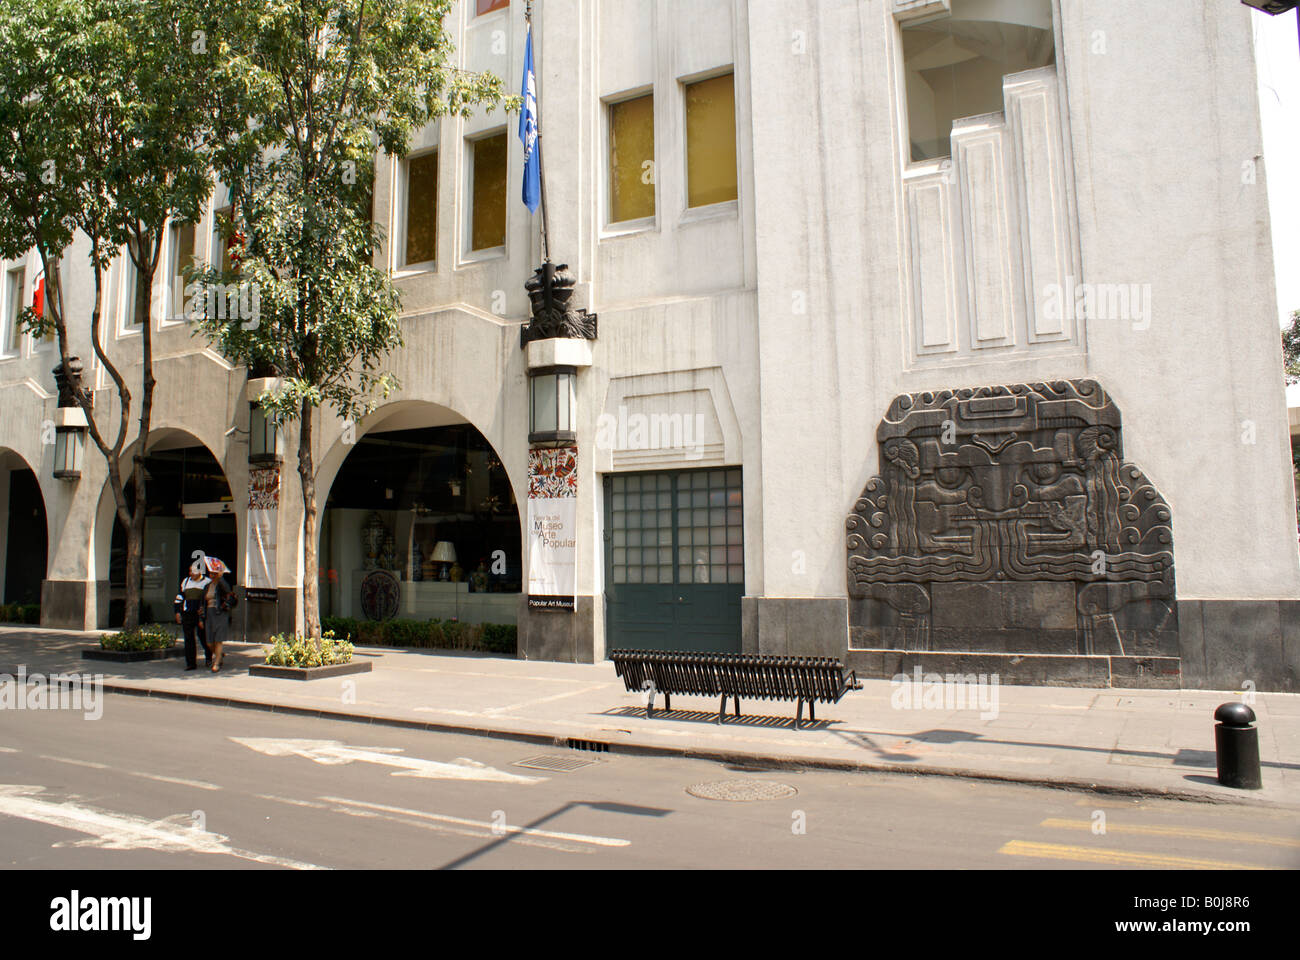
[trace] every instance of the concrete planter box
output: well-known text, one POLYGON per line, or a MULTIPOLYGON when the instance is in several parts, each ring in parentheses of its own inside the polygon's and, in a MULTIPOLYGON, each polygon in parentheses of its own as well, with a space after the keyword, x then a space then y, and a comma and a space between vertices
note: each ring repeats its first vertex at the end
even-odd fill
POLYGON ((85 659, 117 662, 134 662, 162 660, 184 656, 184 647, 175 643, 172 647, 150 650, 124 651, 113 651, 100 649, 84 650, 81 656, 85 659))
POLYGON ((304 681, 371 672, 374 664, 370 661, 357 662, 353 662, 316 667, 294 667, 257 664, 249 667, 249 675, 304 681))

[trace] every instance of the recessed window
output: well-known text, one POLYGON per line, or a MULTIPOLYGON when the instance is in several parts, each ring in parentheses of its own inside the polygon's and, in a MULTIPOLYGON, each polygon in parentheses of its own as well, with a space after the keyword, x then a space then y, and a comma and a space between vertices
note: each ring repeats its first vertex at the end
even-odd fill
POLYGON ((167 267, 165 277, 168 293, 168 304, 167 319, 181 319, 184 314, 185 290, 186 282, 184 274, 186 269, 191 267, 195 258, 196 227, 195 223, 180 223, 174 222, 169 225, 167 256, 167 267))
POLYGON ((1005 0, 996 4, 985 0, 952 0, 951 16, 916 24, 906 23, 901 30, 906 83, 908 130, 911 161, 918 162, 951 156, 950 135, 955 120, 1003 111, 1002 80, 1007 75, 1055 63, 1051 0, 1005 0))
POLYGON ((482 15, 497 10, 509 7, 509 0, 476 0, 476 9, 477 15, 482 15))
POLYGON ((614 223, 651 217, 655 216, 655 143, 653 94, 609 104, 609 220, 614 223))
POLYGON ((488 250, 504 246, 506 234, 507 162, 507 134, 502 132, 471 141, 472 162, 471 207, 471 251, 488 250))
POLYGON ((137 329, 141 324, 137 303, 137 283, 138 271, 128 251, 123 250, 121 275, 122 281, 122 308, 120 328, 124 331, 137 329))
POLYGON ((22 336, 20 322, 24 305, 23 300, 25 273, 21 267, 6 272, 3 307, 4 313, 4 349, 6 353, 16 354, 21 351, 22 336))
POLYGON ((404 264, 409 265, 436 261, 437 256, 437 201, 438 153, 434 151, 410 158, 406 163, 406 195, 404 264))
POLYGON ((734 77, 729 74, 685 85, 687 148, 688 206, 693 208, 737 200, 738 194, 736 147, 734 77))
POLYGON ((230 252, 234 242, 233 236, 226 236, 222 233, 230 229, 229 219, 232 213, 232 207, 228 205, 214 211, 212 239, 213 265, 217 267, 223 275, 229 272, 231 268, 231 261, 230 252))

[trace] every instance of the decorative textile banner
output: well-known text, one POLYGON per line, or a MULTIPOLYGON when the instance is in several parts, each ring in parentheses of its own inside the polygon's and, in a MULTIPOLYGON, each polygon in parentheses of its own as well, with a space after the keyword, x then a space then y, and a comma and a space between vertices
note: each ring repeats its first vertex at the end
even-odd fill
MULTIPOLYGON (((249 479, 249 499, 247 519, 247 531, 248 556, 245 571, 245 585, 248 590, 273 590, 277 585, 277 563, 276 552, 280 467, 250 468, 249 479)), ((257 596, 249 593, 250 600, 257 596)))
POLYGON ((574 611, 576 590, 577 446, 530 450, 527 519, 529 535, 528 603, 530 608, 574 611))

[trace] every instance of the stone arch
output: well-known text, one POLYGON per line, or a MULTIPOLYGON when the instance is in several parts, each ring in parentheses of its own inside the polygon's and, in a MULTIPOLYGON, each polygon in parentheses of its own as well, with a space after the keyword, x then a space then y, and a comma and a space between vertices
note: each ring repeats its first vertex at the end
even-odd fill
POLYGON ((35 581, 34 596, 21 598, 25 602, 40 603, 41 583, 48 575, 50 559, 50 543, 52 523, 49 492, 42 483, 39 465, 33 466, 28 458, 13 448, 0 446, 0 471, 4 471, 3 481, 0 486, 5 514, 5 534, 0 540, 0 602, 20 602, 20 598, 8 596, 8 585, 10 578, 9 560, 12 553, 10 538, 24 529, 10 514, 13 478, 15 474, 30 473, 34 482, 36 504, 39 511, 39 524, 33 522, 32 527, 44 526, 44 535, 40 544, 40 553, 43 559, 39 566, 40 577, 35 581))
MULTIPOLYGON (((316 487, 319 516, 317 549, 322 571, 326 570, 326 550, 325 535, 327 505, 348 458, 364 438, 376 434, 388 434, 442 427, 468 427, 481 439, 504 473, 514 500, 513 510, 518 536, 518 573, 522 591, 526 509, 526 462, 515 465, 510 464, 508 446, 492 436, 470 418, 449 406, 425 399, 404 399, 383 405, 349 430, 334 422, 336 438, 321 458, 317 472, 316 487)), ((465 562, 464 571, 466 578, 474 571, 474 563, 479 557, 464 556, 457 559, 465 562)), ((328 614, 327 605, 328 590, 322 584, 321 601, 322 614, 328 614)), ((290 467, 286 472, 286 482, 296 487, 296 482, 289 477, 297 473, 290 467)), ((486 522, 500 524, 508 517, 497 514, 486 522)), ((395 514, 410 514, 407 508, 393 507, 395 514)), ((418 521, 408 516, 408 528, 418 527, 418 521)), ((341 576, 350 576, 351 571, 338 570, 341 576)), ((406 559, 405 542, 400 556, 406 559)), ((398 523, 392 532, 401 534, 398 523)), ((482 524, 481 519, 465 523, 482 524)), ((509 622, 515 622, 512 608, 509 622)), ((418 577, 408 568, 408 576, 418 577)))
MULTIPOLYGON (((179 425, 165 424, 151 428, 149 435, 149 454, 164 453, 174 449, 195 447, 204 449, 217 463, 231 498, 229 512, 234 520, 235 544, 232 555, 220 558, 242 571, 245 530, 246 498, 241 499, 240 494, 246 484, 246 476, 232 460, 232 455, 224 441, 218 442, 194 424, 179 425)), ((101 595, 107 596, 114 532, 117 522, 116 505, 109 481, 105 477, 96 504, 88 565, 88 579, 101 583, 101 595)), ((125 446, 121 459, 125 482, 130 485, 129 466, 138 446, 138 440, 125 446)), ((108 625, 109 611, 105 608, 97 610, 96 619, 100 628, 108 625)), ((155 618, 162 615, 156 610, 155 618)))

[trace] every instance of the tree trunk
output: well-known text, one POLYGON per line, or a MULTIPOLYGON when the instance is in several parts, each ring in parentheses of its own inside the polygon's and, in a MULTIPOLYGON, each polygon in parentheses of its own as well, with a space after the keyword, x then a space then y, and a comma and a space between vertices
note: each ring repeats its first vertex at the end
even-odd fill
POLYGON ((304 516, 303 527, 303 552, 304 560, 302 585, 305 635, 311 638, 320 638, 318 551, 316 494, 312 445, 314 408, 304 400, 300 413, 298 468, 301 484, 304 516))
MULTIPOLYGON (((151 310, 153 271, 136 264, 135 316, 142 323, 142 402, 139 432, 132 461, 131 474, 135 501, 126 532, 125 608, 123 630, 132 630, 140 626, 143 573, 143 553, 147 508, 147 493, 144 464, 149 435, 153 393, 156 382, 152 373, 151 310)), ((138 244, 140 251, 139 261, 145 261, 144 244, 138 244)), ((155 620, 160 615, 154 610, 155 620)))

